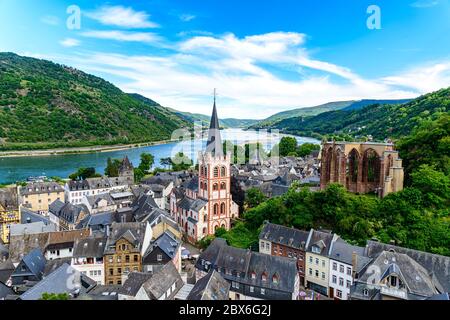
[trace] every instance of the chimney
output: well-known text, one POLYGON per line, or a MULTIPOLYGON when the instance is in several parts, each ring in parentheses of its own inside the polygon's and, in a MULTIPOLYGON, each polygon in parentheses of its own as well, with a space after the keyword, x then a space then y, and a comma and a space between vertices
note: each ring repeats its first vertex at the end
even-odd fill
POLYGON ((354 280, 355 278, 357 268, 358 258, 358 257, 355 251, 353 251, 352 254, 352 276, 354 280))

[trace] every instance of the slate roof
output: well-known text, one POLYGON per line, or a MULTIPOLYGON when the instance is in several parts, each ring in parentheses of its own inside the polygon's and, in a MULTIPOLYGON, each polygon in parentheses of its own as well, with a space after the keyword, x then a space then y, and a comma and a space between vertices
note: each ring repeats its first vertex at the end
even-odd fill
POLYGON ((86 216, 82 221, 81 219, 80 223, 76 226, 76 229, 93 228, 91 227, 102 226, 108 226, 112 224, 113 220, 113 212, 103 212, 101 213, 86 216))
POLYGON ((65 263, 30 289, 20 296, 20 300, 37 300, 41 298, 43 293, 53 293, 58 294, 62 293, 75 294, 83 293, 87 292, 95 286, 91 279, 85 277, 79 272, 72 268, 69 264, 65 263))
POLYGON ((198 176, 195 176, 190 179, 186 181, 182 184, 183 187, 194 192, 198 192, 198 187, 199 181, 198 176))
POLYGON ((348 244, 347 242, 340 238, 339 237, 332 245, 330 257, 331 259, 345 263, 349 265, 352 265, 353 252, 357 255, 357 266, 355 271, 358 272, 369 263, 372 259, 365 255, 365 247, 361 247, 348 244))
POLYGON ((229 292, 230 286, 229 282, 224 279, 217 271, 212 270, 207 275, 202 278, 196 283, 187 297, 187 300, 229 300, 229 292))
POLYGON ((8 295, 14 295, 14 291, 9 287, 4 284, 1 280, 0 283, 0 300, 4 300, 8 295))
POLYGON ((374 241, 367 241, 367 256, 372 257, 377 256, 380 252, 385 251, 393 250, 398 253, 406 254, 426 269, 428 273, 440 283, 445 291, 446 292, 450 292, 450 257, 415 250, 382 243, 374 241))
POLYGON ((10 227, 10 236, 17 236, 31 234, 38 234, 40 233, 56 231, 56 226, 53 224, 49 224, 47 225, 43 223, 45 222, 40 221, 38 222, 29 223, 21 224, 12 224, 10 227))
POLYGON ((197 212, 199 212, 203 207, 207 205, 208 201, 199 198, 197 199, 192 199, 186 196, 183 199, 178 202, 178 207, 183 209, 187 211, 191 210, 197 212))
POLYGON ((155 300, 160 299, 172 286, 175 282, 175 290, 171 294, 166 300, 172 300, 174 297, 183 286, 183 281, 175 266, 171 261, 165 265, 159 270, 148 280, 144 283, 142 287, 150 298, 150 299, 155 300))
POLYGON ((79 215, 83 212, 87 213, 89 212, 85 205, 81 204, 75 205, 71 203, 64 203, 59 200, 55 200, 49 207, 49 211, 56 216, 68 222, 69 223, 75 223, 78 218, 79 215))
POLYGON ((7 261, 0 263, 0 282, 6 283, 10 277, 13 272, 14 272, 15 268, 11 260, 7 260, 7 261))
POLYGON ((209 131, 208 134, 208 138, 206 146, 206 152, 211 153, 216 156, 223 156, 223 146, 220 132, 220 128, 216 104, 216 97, 214 97, 214 101, 213 110, 211 118, 209 131))
POLYGON ((124 283, 122 287, 119 291, 119 294, 135 297, 139 290, 146 281, 150 279, 153 275, 152 273, 132 272, 128 274, 128 278, 127 279, 124 283))
POLYGON ((119 291, 122 287, 122 285, 98 285, 95 287, 86 294, 82 294, 78 297, 75 299, 80 300, 118 300, 118 293, 119 291))
POLYGON ((25 207, 21 207, 20 213, 21 219, 21 224, 31 223, 38 222, 42 222, 46 225, 50 224, 50 222, 49 218, 42 215, 33 211, 32 211, 25 207))
POLYGON ((224 279, 244 283, 251 286, 255 286, 272 289, 276 292, 285 292, 290 293, 294 292, 295 280, 298 274, 296 259, 269 255, 232 247, 227 245, 223 239, 216 238, 211 244, 200 256, 196 264, 196 268, 208 272, 213 268, 219 270, 224 279), (275 275, 279 279, 277 283, 272 281, 275 275), (261 280, 264 273, 267 277, 267 281, 261 280), (207 268, 207 262, 211 264, 207 268), (254 280, 252 274, 256 274, 254 280))
POLYGON ((9 247, 10 251, 9 259, 14 263, 19 263, 23 257, 34 249, 39 248, 45 248, 49 237, 49 233, 39 233, 37 234, 28 234, 15 236, 11 236, 9 247))
POLYGON ((46 260, 40 249, 36 248, 37 249, 34 249, 26 255, 24 256, 22 260, 24 263, 29 269, 31 273, 39 278, 42 277, 45 268, 46 262, 46 260))
POLYGON ((275 224, 269 223, 265 223, 263 228, 259 236, 259 239, 286 246, 297 249, 305 250, 308 239, 310 232, 287 227, 275 224))
POLYGON ((140 252, 143 242, 145 234, 146 223, 131 222, 132 223, 119 223, 113 222, 110 235, 108 238, 107 244, 105 250, 105 254, 114 253, 115 251, 115 247, 113 247, 119 239, 124 238, 135 246, 131 250, 134 252, 140 252))
POLYGON ((177 251, 181 244, 170 231, 165 231, 161 236, 151 243, 149 247, 144 255, 144 261, 146 256, 152 252, 155 248, 159 248, 171 259, 173 259, 176 254, 177 251))
POLYGON ((57 192, 64 192, 64 188, 62 186, 55 182, 30 182, 32 183, 27 183, 27 185, 25 186, 19 187, 20 193, 20 195, 28 195, 45 193, 52 192, 50 193, 57 192))
MULTIPOLYGON (((436 289, 436 285, 429 275, 426 269, 410 257, 408 255, 395 252, 383 251, 370 263, 370 268, 375 267, 380 270, 380 279, 382 280, 392 274, 397 274, 406 285, 408 290, 408 295, 412 294, 416 296, 429 297, 439 293, 436 289)), ((359 277, 358 282, 369 283, 373 272, 366 272, 359 277)))
POLYGON ((86 199, 89 204, 91 207, 92 208, 97 208, 100 201, 102 200, 106 200, 108 206, 114 205, 115 203, 113 199, 109 193, 104 193, 102 194, 93 195, 89 196, 86 196, 86 199))
POLYGON ((314 245, 320 248, 321 250, 320 255, 327 256, 329 255, 329 252, 334 235, 332 233, 311 229, 311 233, 309 241, 307 245, 307 247, 306 251, 311 252, 312 252, 312 248, 314 245))
POLYGON ((91 237, 93 236, 81 239, 77 239, 74 244, 73 253, 73 258, 77 258, 92 257, 99 258, 103 257, 103 256, 107 241, 107 238, 99 237, 91 237))
POLYGON ((159 208, 152 196, 143 194, 137 198, 132 204, 131 206, 133 209, 133 213, 135 217, 136 220, 152 212, 154 208, 159 208))
POLYGON ((45 267, 43 276, 45 277, 47 276, 56 270, 64 264, 71 264, 71 258, 69 257, 67 258, 62 258, 50 260, 48 260, 45 267))

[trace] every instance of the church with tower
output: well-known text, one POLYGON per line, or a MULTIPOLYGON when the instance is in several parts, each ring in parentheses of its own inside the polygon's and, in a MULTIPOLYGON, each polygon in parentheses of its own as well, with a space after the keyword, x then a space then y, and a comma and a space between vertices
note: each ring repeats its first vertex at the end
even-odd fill
POLYGON ((176 220, 183 230, 187 238, 191 242, 197 242, 206 236, 215 234, 218 228, 230 229, 232 220, 238 217, 239 210, 237 205, 232 199, 230 188, 231 178, 231 154, 224 153, 220 130, 219 121, 216 104, 216 99, 214 96, 214 102, 213 109, 206 148, 198 153, 198 175, 187 181, 179 188, 174 189, 170 197, 170 210, 172 217, 176 220))

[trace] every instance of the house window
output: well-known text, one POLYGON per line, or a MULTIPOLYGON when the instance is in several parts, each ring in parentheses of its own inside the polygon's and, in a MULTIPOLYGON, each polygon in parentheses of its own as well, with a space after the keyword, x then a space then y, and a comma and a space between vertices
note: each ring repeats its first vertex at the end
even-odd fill
POLYGON ((344 280, 341 276, 339 279, 339 285, 342 286, 344 285, 344 280))
POLYGON ((134 255, 134 262, 138 262, 138 255, 134 255))
POLYGON ((265 289, 263 288, 261 288, 261 295, 265 295, 265 289))
POLYGON ((346 287, 349 288, 350 288, 351 284, 351 282, 352 281, 348 280, 346 282, 346 287))
POLYGON ((312 275, 313 273, 312 268, 309 268, 309 275, 313 276, 312 275))
POLYGON ((319 275, 319 271, 317 270, 315 270, 315 275, 318 279, 319 275))
POLYGON ((254 293, 254 287, 252 286, 250 286, 250 292, 253 293, 254 293))
POLYGON ((336 271, 337 271, 337 263, 335 262, 333 262, 333 270, 336 271))
POLYGON ((232 287, 236 289, 239 289, 239 283, 238 282, 234 282, 233 280, 232 285, 232 287))
POLYGON ((218 185, 216 182, 214 185, 213 183, 213 191, 218 191, 219 186, 218 185))
POLYGON ((337 278, 334 274, 332 277, 332 283, 336 284, 337 282, 337 278))
POLYGON ((119 275, 122 274, 122 269, 120 268, 118 268, 117 271, 119 275))
POLYGON ((222 166, 221 169, 221 177, 225 177, 226 175, 226 168, 222 166))
POLYGON ((310 255, 309 260, 310 261, 308 262, 313 263, 313 259, 310 255))
POLYGON ((337 292, 336 296, 339 298, 342 298, 342 291, 341 290, 337 290, 336 294, 337 292))
POLYGON ((253 272, 251 274, 251 279, 256 279, 256 274, 257 273, 253 272))
POLYGON ((319 260, 317 257, 315 260, 315 264, 318 265, 319 264, 319 260))
POLYGON ((342 265, 340 265, 340 271, 339 269, 340 273, 344 273, 344 266, 342 265))
POLYGON ((130 257, 131 256, 127 255, 125 257, 125 262, 128 263, 130 262, 130 257))
POLYGON ((272 280, 272 281, 274 284, 278 284, 278 280, 279 280, 277 275, 273 275, 272 280))
POLYGON ((325 280, 325 272, 322 272, 322 280, 325 280))
POLYGON ((109 274, 111 277, 114 273, 112 268, 110 268, 109 270, 109 274))
POLYGON ((261 277, 261 279, 263 282, 267 281, 267 274, 264 272, 261 277))
POLYGON ((158 254, 157 256, 157 260, 158 262, 162 261, 162 254, 158 254))
POLYGON ((261 241, 260 245, 260 249, 263 250, 264 250, 265 246, 265 243, 261 241))
POLYGON ((322 267, 325 267, 325 260, 322 260, 322 267))
POLYGON ((366 296, 370 295, 369 294, 369 293, 368 289, 364 289, 363 291, 363 295, 366 296))
POLYGON ((215 167, 213 173, 215 178, 217 178, 219 175, 219 168, 217 167, 215 167))

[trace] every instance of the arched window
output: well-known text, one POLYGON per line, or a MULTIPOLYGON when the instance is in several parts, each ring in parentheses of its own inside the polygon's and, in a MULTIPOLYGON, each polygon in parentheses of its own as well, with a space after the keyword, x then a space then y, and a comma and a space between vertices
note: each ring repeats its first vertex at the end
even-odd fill
POLYGON ((223 225, 222 223, 221 228, 226 229, 226 227, 224 223, 223 225))
POLYGON ((219 186, 216 182, 214 185, 213 183, 213 191, 218 191, 219 186))
POLYGON ((279 280, 279 278, 277 274, 274 274, 272 278, 272 281, 274 284, 278 284, 279 280))
POLYGON ((207 230, 207 229, 205 226, 203 229, 203 234, 206 234, 207 230))
POLYGON ((225 167, 223 165, 221 168, 221 176, 224 177, 226 176, 226 171, 227 171, 225 167))
POLYGON ((214 168, 214 173, 213 173, 215 178, 217 178, 219 175, 219 168, 217 167, 214 168))
POLYGON ((207 184, 208 183, 204 182, 204 190, 207 190, 207 184))
POLYGON ((204 189, 204 185, 203 182, 200 182, 200 189, 203 190, 204 189))
POLYGON ((207 222, 208 218, 207 214, 204 215, 204 220, 202 221, 207 222))
POLYGON ((222 182, 220 186, 221 191, 222 190, 226 190, 226 183, 224 182, 222 182))
POLYGON ((217 204, 215 204, 213 208, 214 208, 213 212, 214 210, 214 215, 217 215, 219 212, 219 205, 217 204))
POLYGON ((265 272, 263 272, 261 276, 261 280, 264 282, 268 281, 267 280, 267 273, 265 272))
POLYGON ((225 203, 221 203, 220 209, 220 213, 222 214, 226 214, 225 213, 226 206, 225 203))

